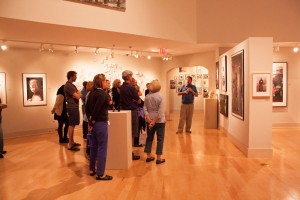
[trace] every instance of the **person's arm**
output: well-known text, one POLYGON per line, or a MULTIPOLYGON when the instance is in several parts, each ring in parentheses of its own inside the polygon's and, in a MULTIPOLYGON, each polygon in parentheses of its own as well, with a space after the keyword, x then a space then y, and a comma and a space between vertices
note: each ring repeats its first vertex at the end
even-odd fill
POLYGON ((77 92, 73 93, 72 97, 79 100, 80 99, 82 95, 81 95, 80 91, 75 91, 77 92))
POLYGON ((191 88, 189 88, 189 92, 190 92, 196 97, 198 97, 198 93, 196 87, 194 86, 191 88))
POLYGON ((64 96, 60 94, 59 93, 56 97, 56 100, 52 110, 51 111, 52 115, 53 114, 60 104, 63 103, 64 99, 64 96))

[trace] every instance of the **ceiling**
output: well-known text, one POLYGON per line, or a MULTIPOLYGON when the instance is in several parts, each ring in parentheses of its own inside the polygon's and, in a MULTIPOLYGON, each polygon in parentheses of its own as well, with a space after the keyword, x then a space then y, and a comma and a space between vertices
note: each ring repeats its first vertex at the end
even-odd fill
POLYGON ((152 56, 163 56, 157 52, 159 52, 160 48, 166 48, 168 53, 172 56, 176 56, 203 52, 212 51, 220 47, 231 47, 236 44, 205 44, 189 43, 171 40, 136 35, 84 28, 64 26, 52 24, 41 23, 14 19, 0 18, 0 40, 5 40, 8 47, 11 48, 20 48, 39 49, 42 43, 45 49, 49 48, 51 43, 55 51, 75 51, 75 46, 79 46, 78 51, 88 52, 89 51, 94 52, 96 48, 105 48, 99 51, 109 51, 113 48, 116 53, 128 53, 137 51, 146 54, 152 54, 152 56))

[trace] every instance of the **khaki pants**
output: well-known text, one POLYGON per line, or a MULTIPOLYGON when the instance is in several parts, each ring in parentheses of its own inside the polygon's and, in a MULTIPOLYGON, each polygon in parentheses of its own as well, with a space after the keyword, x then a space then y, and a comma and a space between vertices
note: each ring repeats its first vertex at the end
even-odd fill
POLYGON ((184 127, 184 123, 186 122, 186 126, 185 131, 190 131, 192 123, 193 112, 194 108, 194 104, 183 104, 181 105, 180 114, 180 119, 178 127, 178 132, 182 132, 184 127))

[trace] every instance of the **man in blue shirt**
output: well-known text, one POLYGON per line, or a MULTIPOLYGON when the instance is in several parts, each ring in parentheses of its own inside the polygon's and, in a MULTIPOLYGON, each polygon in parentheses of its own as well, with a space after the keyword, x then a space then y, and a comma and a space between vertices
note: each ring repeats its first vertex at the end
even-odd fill
POLYGON ((194 97, 198 97, 198 93, 196 88, 195 85, 192 85, 192 78, 191 76, 187 76, 186 79, 186 84, 182 86, 182 87, 178 93, 178 95, 182 95, 182 103, 180 111, 180 117, 177 134, 183 132, 184 124, 186 122, 185 132, 187 133, 191 133, 191 127, 193 114, 194 106, 194 97))

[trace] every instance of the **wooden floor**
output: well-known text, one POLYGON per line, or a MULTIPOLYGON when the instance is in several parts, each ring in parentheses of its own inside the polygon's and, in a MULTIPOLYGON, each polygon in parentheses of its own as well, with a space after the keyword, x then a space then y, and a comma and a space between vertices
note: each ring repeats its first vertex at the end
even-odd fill
MULTIPOLYGON (((120 170, 107 170, 108 174, 112 175, 114 179, 109 182, 97 181, 94 177, 90 177, 88 173, 88 161, 85 156, 83 146, 80 152, 72 152, 67 150, 65 145, 59 145, 56 133, 37 136, 5 140, 5 148, 8 152, 4 159, 0 159, 0 200, 22 199, 29 200, 78 199, 112 199, 119 199, 154 200, 159 199, 170 200, 211 199, 224 200, 228 199, 255 200, 267 200, 271 199, 286 200, 293 200, 300 199, 300 129, 273 129, 273 145, 274 155, 272 159, 254 159, 246 158, 228 139, 221 131, 204 129, 201 114, 195 114, 192 129, 192 134, 175 134, 178 122, 178 117, 175 113, 171 118, 172 120, 167 122, 164 152, 166 163, 157 166, 154 162, 146 163, 143 148, 135 149, 142 156, 141 160, 133 162, 132 166, 128 171, 120 170)), ((81 134, 81 130, 77 130, 75 138, 78 142, 84 143, 81 134)))

